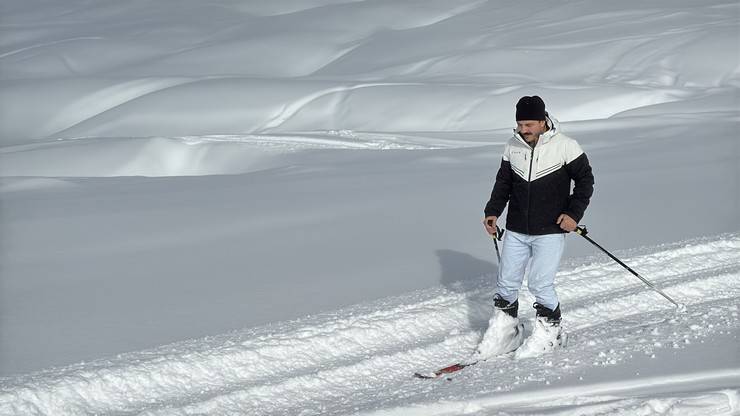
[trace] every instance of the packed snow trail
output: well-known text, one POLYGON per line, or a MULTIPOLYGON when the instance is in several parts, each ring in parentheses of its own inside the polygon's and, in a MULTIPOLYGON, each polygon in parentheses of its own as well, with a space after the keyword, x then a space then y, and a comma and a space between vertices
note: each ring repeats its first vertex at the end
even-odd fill
MULTIPOLYGON (((678 301, 689 306, 687 313, 677 314, 671 304, 649 289, 619 266, 602 257, 577 266, 567 263, 557 279, 564 310, 564 325, 569 334, 569 347, 543 359, 514 360, 504 356, 464 370, 448 386, 411 377, 415 371, 432 369, 462 359, 473 350, 490 315, 491 276, 482 276, 471 284, 460 283, 459 290, 437 287, 315 316, 202 339, 186 341, 154 349, 0 380, 0 415, 145 414, 149 415, 224 414, 340 414, 381 411, 404 413, 412 404, 453 414, 457 407, 437 407, 438 402, 477 400, 481 408, 501 402, 497 397, 564 378, 591 368, 621 365, 664 349, 682 349, 713 336, 737 334, 740 291, 740 234, 736 233, 630 252, 624 261, 678 301)), ((698 378, 721 380, 724 386, 740 386, 740 369, 736 361, 725 372, 700 374, 698 378)), ((520 310, 525 322, 532 319, 531 296, 524 291, 520 310)), ((582 391, 597 394, 609 389, 597 386, 582 391)), ((630 388, 627 384, 608 387, 614 390, 630 388)), ((709 392, 706 397, 733 397, 709 392)))

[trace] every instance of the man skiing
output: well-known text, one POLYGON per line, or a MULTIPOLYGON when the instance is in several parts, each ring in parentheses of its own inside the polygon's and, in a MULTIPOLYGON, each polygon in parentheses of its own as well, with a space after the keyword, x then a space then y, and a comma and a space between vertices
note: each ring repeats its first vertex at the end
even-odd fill
POLYGON ((523 96, 516 105, 516 127, 514 136, 506 144, 490 199, 485 207, 484 225, 487 232, 495 237, 497 230, 496 223, 508 203, 509 207, 494 299, 494 313, 487 331, 474 357, 475 361, 516 350, 515 358, 536 356, 551 351, 561 345, 561 316, 560 305, 554 285, 554 280, 564 248, 566 234, 575 230, 587 207, 593 193, 594 177, 586 155, 576 141, 561 133, 558 122, 546 112, 543 100, 537 96, 523 96), (535 299, 536 318, 531 336, 522 344, 523 327, 518 318, 518 294, 524 278, 526 265, 531 261, 528 273, 528 289, 535 299), (571 181, 575 184, 571 194, 571 181))

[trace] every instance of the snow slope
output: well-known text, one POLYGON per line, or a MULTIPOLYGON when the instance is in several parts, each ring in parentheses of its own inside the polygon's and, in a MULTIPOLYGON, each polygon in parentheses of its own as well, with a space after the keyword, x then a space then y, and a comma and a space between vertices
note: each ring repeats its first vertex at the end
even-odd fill
POLYGON ((0 3, 0 414, 679 414, 737 414, 739 410, 738 292, 740 212, 740 5, 724 0, 584 1, 374 0, 174 1, 11 0, 0 3), (547 359, 516 362, 506 357, 466 369, 450 382, 419 383, 408 374, 449 364, 473 349, 489 318, 495 257, 479 222, 520 95, 540 94, 565 131, 581 143, 596 170, 596 194, 584 220, 593 237, 690 308, 682 315, 576 235, 571 235, 558 283, 572 345, 547 359))
MULTIPOLYGON (((155 415, 194 414, 346 414, 370 411, 374 414, 491 414, 495 410, 538 412, 546 401, 550 408, 582 409, 586 414, 663 408, 662 414, 729 414, 740 411, 740 359, 737 348, 739 331, 737 298, 740 294, 740 235, 731 234, 656 248, 645 248, 627 258, 628 262, 654 279, 668 294, 689 308, 678 314, 670 304, 611 262, 596 261, 565 269, 558 275, 570 345, 546 358, 515 360, 507 356, 473 366, 454 376, 452 382, 413 379, 412 372, 465 358, 475 347, 490 315, 490 274, 450 286, 422 290, 337 311, 217 336, 177 343, 145 351, 5 380, 0 391, 0 411, 4 414, 142 414, 155 415), (632 366, 632 362, 646 357, 672 367, 632 366), (706 361, 706 349, 693 346, 713 343, 714 360, 706 361), (602 369, 620 369, 605 379, 602 369)), ((531 321, 532 313, 525 309, 522 315, 531 321)), ((534 300, 526 292, 524 304, 534 300)))
POLYGON ((731 1, 657 1, 648 8, 642 1, 628 0, 617 5, 588 1, 570 1, 557 5, 541 0, 518 4, 472 0, 389 0, 292 2, 281 0, 270 6, 226 0, 206 4, 196 1, 135 2, 125 6, 113 0, 96 2, 4 1, 0 59, 2 71, 0 143, 7 145, 51 138, 254 134, 313 130, 406 131, 467 131, 511 126, 512 99, 532 91, 540 92, 563 121, 604 118, 633 108, 734 90, 738 85, 737 4, 731 1))
MULTIPOLYGON (((494 146, 420 150, 322 149, 278 153, 260 168, 246 174, 144 178, 7 177, 0 180, 2 195, 3 242, 0 367, 5 374, 21 373, 222 332, 304 316, 410 291, 442 285, 496 271, 492 242, 481 232, 480 217, 502 148, 494 146)), ((695 115, 665 129, 659 122, 673 116, 652 117, 652 127, 639 116, 602 121, 599 136, 589 136, 594 122, 569 123, 566 128, 582 140, 597 171, 597 192, 585 221, 594 239, 611 250, 676 241, 692 236, 715 235, 738 227, 737 159, 732 154, 734 121, 715 122, 710 115, 695 115), (710 132, 718 145, 707 148, 693 134, 703 129, 710 132), (670 158, 657 158, 669 144, 670 158), (707 184, 725 184, 728 193, 707 184), (695 213, 687 222, 686 212, 695 213)), ((567 257, 591 255, 596 249, 575 235, 567 243, 567 257)), ((87 169, 80 161, 67 168, 87 169)))

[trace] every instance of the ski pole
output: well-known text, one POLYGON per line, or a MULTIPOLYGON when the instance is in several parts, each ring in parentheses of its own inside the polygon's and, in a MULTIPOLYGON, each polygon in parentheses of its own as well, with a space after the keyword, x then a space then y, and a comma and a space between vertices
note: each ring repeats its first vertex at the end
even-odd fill
POLYGON ((685 309, 685 306, 678 303, 671 298, 659 289, 651 282, 640 275, 593 240, 587 236, 588 232, 585 227, 577 227, 575 232, 583 237, 592 244, 601 250, 605 253, 612 259, 625 268, 632 274, 637 277, 641 280, 650 288, 665 298, 676 306, 680 309, 685 309))
POLYGON ((497 226, 496 227, 496 234, 492 235, 499 265, 501 262, 501 258, 497 241, 501 240, 503 236, 505 230, 502 229, 497 226))

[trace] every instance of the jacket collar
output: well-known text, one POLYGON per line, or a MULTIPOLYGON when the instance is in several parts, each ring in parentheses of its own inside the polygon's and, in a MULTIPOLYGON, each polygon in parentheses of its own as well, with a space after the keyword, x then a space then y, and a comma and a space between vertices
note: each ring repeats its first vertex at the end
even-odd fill
MULTIPOLYGON (((547 114, 546 117, 546 122, 549 128, 550 129, 541 135, 538 141, 537 145, 545 144, 551 140, 555 136, 559 133, 560 128, 559 121, 555 118, 547 114)), ((521 142, 529 146, 529 145, 523 137, 518 133, 516 128, 514 128, 514 137, 521 142)))

